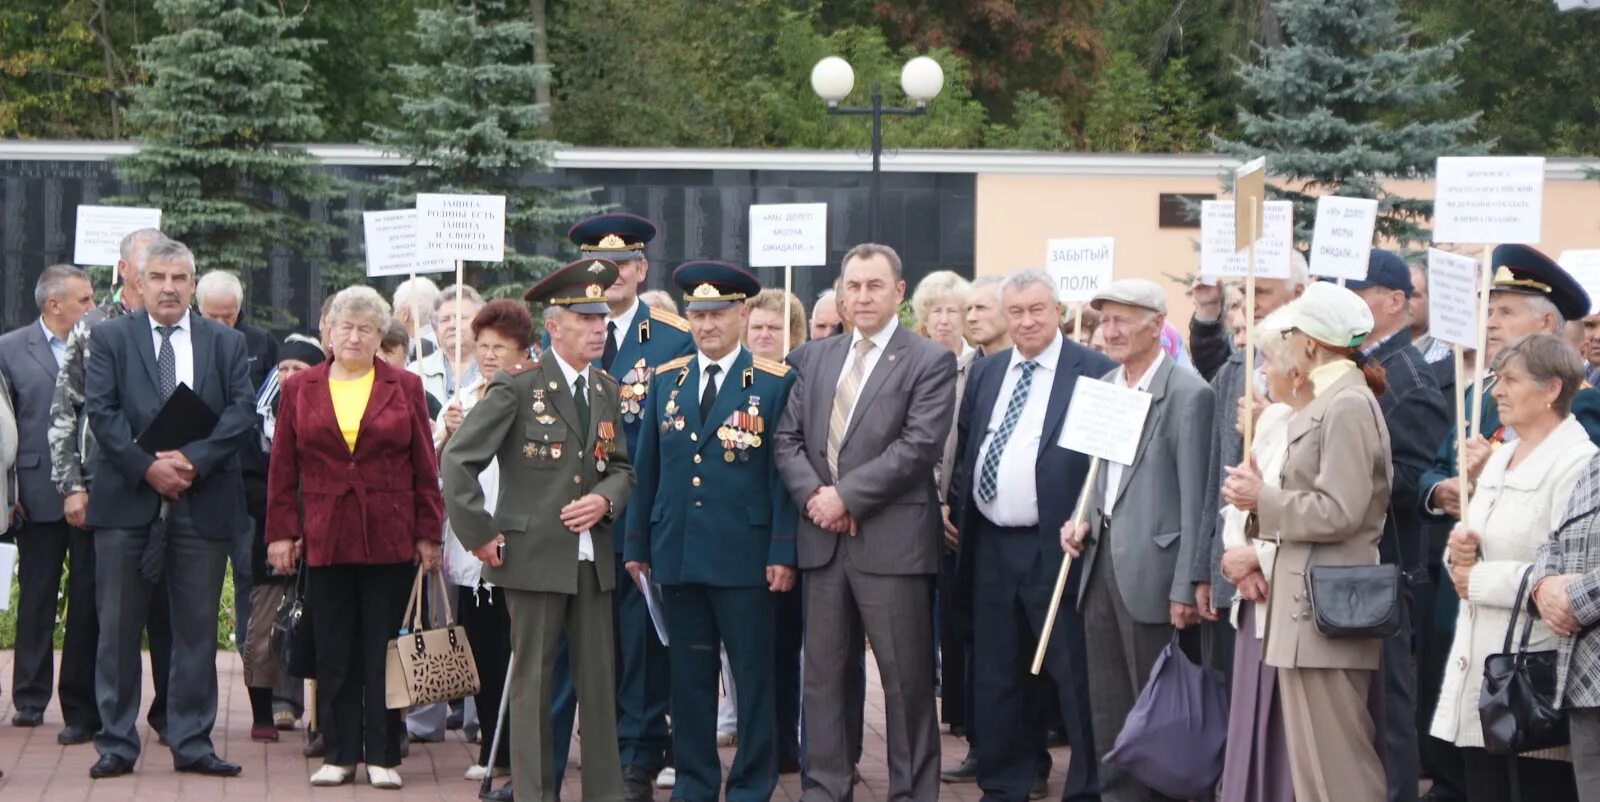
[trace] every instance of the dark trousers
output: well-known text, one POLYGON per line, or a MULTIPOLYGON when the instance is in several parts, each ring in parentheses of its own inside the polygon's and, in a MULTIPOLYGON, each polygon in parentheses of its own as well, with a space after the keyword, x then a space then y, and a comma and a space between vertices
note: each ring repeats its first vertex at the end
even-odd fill
POLYGON ((1515 780, 1512 775, 1511 757, 1491 754, 1481 748, 1468 747, 1461 750, 1464 758, 1466 799, 1470 802, 1509 802, 1515 798, 1527 802, 1577 802, 1579 795, 1572 762, 1560 760, 1549 760, 1523 757, 1515 759, 1515 780), (1513 786, 1518 790, 1518 796, 1513 797, 1513 786))
MULTIPOLYGON (((644 598, 619 557, 615 560, 616 584, 612 594, 615 632, 617 728, 621 766, 636 768, 653 775, 664 765, 669 738, 667 715, 671 691, 667 648, 662 645, 650 620, 644 598)), ((577 701, 570 671, 568 643, 564 635, 557 647, 552 702, 555 781, 559 786, 570 749, 570 739, 577 701)))
POLYGON ((341 565, 309 568, 307 583, 307 604, 312 613, 316 652, 318 725, 326 746, 326 763, 349 767, 359 763, 388 768, 399 766, 401 739, 404 733, 400 710, 390 710, 386 703, 386 650, 403 617, 417 567, 410 562, 380 565, 341 565))
POLYGON ((1569 708, 1568 712, 1574 772, 1581 802, 1600 802, 1600 708, 1569 708))
POLYGON ((957 614, 955 609, 956 589, 958 581, 957 558, 954 553, 942 554, 938 588, 941 712, 941 720, 955 731, 966 730, 968 716, 966 667, 967 645, 958 635, 956 625, 957 614))
POLYGON ((16 710, 41 712, 49 705, 54 668, 53 637, 57 619, 57 603, 64 563, 68 571, 66 622, 59 681, 60 706, 65 724, 93 732, 99 729, 99 715, 95 704, 94 671, 98 626, 94 595, 94 550, 92 533, 69 526, 64 520, 49 523, 25 522, 16 538, 18 550, 18 594, 13 675, 13 699, 16 710))
POLYGON ((720 671, 719 642, 726 647, 737 694, 737 750, 727 778, 726 799, 730 802, 765 802, 771 798, 778 780, 774 717, 772 639, 773 621, 765 587, 723 588, 698 585, 674 585, 663 588, 667 621, 670 631, 672 737, 676 771, 673 798, 693 802, 713 802, 721 797, 721 768, 716 745, 717 688, 720 671))
POLYGON ((1438 700, 1454 634, 1454 627, 1459 600, 1452 583, 1443 567, 1441 546, 1429 554, 1429 586, 1417 590, 1413 628, 1419 641, 1416 727, 1419 734, 1419 753, 1422 772, 1433 780, 1430 798, 1439 802, 1465 801, 1465 768, 1460 747, 1429 735, 1429 729, 1438 700))
POLYGON ((217 711, 216 618, 227 554, 227 541, 201 537, 184 512, 175 511, 168 525, 162 584, 151 584, 141 572, 141 560, 150 539, 150 529, 104 529, 96 531, 96 594, 100 628, 96 658, 96 699, 102 725, 94 740, 98 751, 133 761, 139 756, 140 742, 135 725, 140 702, 142 672, 141 639, 152 611, 152 595, 165 591, 170 619, 170 664, 164 672, 152 656, 152 672, 169 680, 163 706, 167 721, 157 724, 153 708, 150 724, 166 734, 176 766, 187 765, 215 752, 211 739, 217 711))
MULTIPOLYGON (((974 564, 973 590, 975 694, 971 705, 979 783, 986 799, 995 802, 1023 802, 1034 782, 1044 741, 1045 716, 1041 714, 1041 686, 1029 672, 1055 582, 1055 571, 1045 571, 1040 560, 1037 528, 1001 528, 984 520, 973 534, 974 564)), ((1096 798, 1099 789, 1091 731, 1083 620, 1069 600, 1064 600, 1053 628, 1043 668, 1055 682, 1072 752, 1062 800, 1096 798)))
MULTIPOLYGON (((503 589, 497 587, 486 589, 460 587, 455 609, 458 621, 465 630, 480 677, 480 691, 474 696, 481 736, 481 742, 477 765, 487 765, 496 730, 499 725, 498 715, 505 688, 505 681, 511 654, 510 622, 503 589)), ((510 769, 509 743, 502 743, 496 759, 497 766, 510 769)))
POLYGON ((776 734, 776 754, 780 763, 798 764, 801 757, 799 734, 801 695, 801 658, 803 638, 802 592, 797 578, 796 586, 788 592, 769 594, 773 614, 774 674, 773 678, 776 734))
POLYGON ((1382 642, 1380 668, 1383 696, 1382 722, 1375 721, 1383 735, 1382 755, 1385 768, 1388 802, 1417 802, 1420 767, 1417 721, 1416 678, 1417 674, 1412 645, 1411 586, 1403 580, 1399 607, 1400 631, 1382 642))

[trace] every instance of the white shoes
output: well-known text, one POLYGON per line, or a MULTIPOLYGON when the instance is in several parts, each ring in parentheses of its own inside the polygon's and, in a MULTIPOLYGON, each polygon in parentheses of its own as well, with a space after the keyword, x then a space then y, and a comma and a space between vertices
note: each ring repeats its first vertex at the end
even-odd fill
MULTIPOLYGON (((489 775, 489 771, 488 767, 479 765, 473 765, 467 769, 464 776, 466 780, 471 781, 480 782, 489 775)), ((496 767, 493 772, 494 777, 502 777, 509 776, 509 769, 496 767)))
POLYGON ((662 769, 658 774, 654 782, 655 788, 663 790, 670 790, 674 788, 676 775, 675 768, 669 766, 662 769))
POLYGON ((396 769, 379 767, 368 765, 367 770, 370 785, 376 789, 395 790, 402 788, 402 780, 396 769))
POLYGON ((354 774, 355 766, 339 766, 325 763, 315 772, 310 776, 310 784, 315 787, 333 787, 342 785, 350 781, 354 774))

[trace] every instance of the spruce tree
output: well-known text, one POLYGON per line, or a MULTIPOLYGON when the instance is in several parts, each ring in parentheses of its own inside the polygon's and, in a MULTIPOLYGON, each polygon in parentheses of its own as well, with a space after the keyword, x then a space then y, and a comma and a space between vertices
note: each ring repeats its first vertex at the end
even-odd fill
POLYGON ((1256 105, 1239 110, 1242 134, 1238 140, 1218 139, 1219 151, 1245 159, 1267 156, 1269 175, 1279 182, 1268 187, 1271 197, 1295 201, 1296 240, 1307 244, 1314 226, 1316 195, 1333 194, 1379 200, 1378 236, 1405 244, 1427 241, 1432 200, 1405 197, 1384 189, 1383 180, 1431 177, 1437 156, 1480 152, 1468 142, 1480 114, 1446 120, 1438 111, 1458 86, 1450 65, 1465 44, 1465 36, 1425 45, 1414 44, 1414 31, 1400 20, 1397 0, 1276 0, 1273 5, 1283 29, 1283 46, 1260 50, 1258 62, 1242 66, 1238 75, 1256 105))
POLYGON ((534 26, 520 15, 525 6, 510 7, 500 0, 452 0, 435 9, 418 9, 413 38, 414 63, 394 66, 401 123, 395 126, 369 125, 375 145, 408 161, 408 168, 380 179, 376 188, 381 208, 402 208, 412 205, 418 192, 506 195, 507 239, 504 263, 481 266, 502 284, 490 291, 496 294, 517 291, 566 260, 551 256, 567 249, 558 244, 567 224, 601 209, 588 201, 592 190, 559 189, 531 183, 528 174, 550 171, 556 143, 539 137, 539 130, 549 111, 536 102, 537 86, 550 80, 548 67, 534 62, 534 26))
MULTIPOLYGON (((249 288, 253 271, 267 269, 270 260, 324 245, 338 229, 310 218, 308 204, 328 198, 337 190, 316 159, 303 149, 281 143, 314 141, 323 131, 311 94, 313 77, 304 57, 322 43, 296 36, 297 18, 284 15, 275 5, 257 0, 156 0, 165 33, 138 48, 139 64, 149 74, 149 85, 134 88, 126 122, 142 146, 136 154, 117 160, 118 175, 132 186, 129 195, 117 201, 162 208, 162 230, 192 247, 200 271, 220 268, 237 272, 249 288)), ((253 317, 270 327, 291 327, 295 322, 283 310, 254 306, 253 317)))

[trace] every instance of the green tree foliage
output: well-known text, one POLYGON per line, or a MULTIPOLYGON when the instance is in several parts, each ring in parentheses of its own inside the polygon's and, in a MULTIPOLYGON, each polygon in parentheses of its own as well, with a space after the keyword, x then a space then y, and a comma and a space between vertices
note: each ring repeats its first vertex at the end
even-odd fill
POLYGON ((1185 152, 1202 150, 1209 144, 1203 126, 1204 104, 1182 58, 1164 63, 1159 75, 1153 78, 1131 53, 1120 51, 1111 56, 1096 82, 1094 97, 1088 109, 1084 125, 1084 137, 1089 148, 1098 151, 1135 153, 1140 152, 1185 152))
POLYGON ((532 63, 532 24, 516 9, 499 0, 455 0, 441 7, 417 9, 411 49, 413 62, 394 67, 400 121, 394 125, 371 125, 374 144, 409 161, 408 168, 389 175, 375 188, 386 209, 413 206, 417 192, 506 195, 507 241, 504 263, 488 270, 501 283, 499 293, 528 284, 564 261, 529 250, 530 245, 550 246, 566 225, 599 209, 588 201, 590 190, 559 190, 527 183, 527 173, 548 171, 556 143, 537 136, 546 111, 535 102, 535 84, 548 80, 548 68, 532 63))
POLYGON ((303 0, 302 35, 328 43, 306 56, 314 77, 313 99, 318 105, 325 125, 324 140, 335 142, 356 142, 366 137, 368 123, 391 125, 400 120, 389 74, 390 64, 410 61, 411 34, 417 0, 391 0, 352 2, 333 0, 303 0))
POLYGON ((989 148, 1011 150, 1052 151, 1072 150, 1075 145, 1063 122, 1064 112, 1059 102, 1033 90, 1023 90, 1015 96, 1012 125, 992 124, 985 136, 984 145, 989 148))
MULTIPOLYGON (((308 99, 312 79, 305 57, 320 43, 297 35, 298 18, 285 16, 276 6, 256 0, 156 0, 164 31, 138 50, 140 67, 150 75, 150 84, 134 89, 126 120, 143 145, 139 153, 115 161, 119 175, 133 186, 132 194, 121 201, 163 208, 163 230, 191 245, 201 268, 234 270, 249 284, 251 274, 281 250, 305 252, 325 244, 337 230, 311 220, 304 205, 330 197, 334 188, 316 160, 302 149, 275 143, 313 141, 323 133, 316 109, 308 99)), ((274 328, 293 326, 281 310, 256 308, 259 321, 274 328)))
POLYGON ((142 27, 153 27, 154 11, 136 4, 112 7, 108 0, 7 0, 0 8, 0 137, 83 139, 108 139, 120 136, 119 90, 143 78, 133 63, 132 47, 142 27))
POLYGON ((1256 103, 1240 110, 1241 134, 1238 139, 1218 139, 1220 151, 1243 158, 1267 155, 1270 173, 1283 182, 1269 188, 1274 197, 1295 201, 1296 240, 1309 241, 1316 194, 1336 194, 1379 200, 1378 234, 1405 244, 1426 240, 1425 220, 1431 216, 1431 201, 1408 198, 1384 190, 1382 177, 1415 178, 1432 175, 1437 156, 1471 152, 1464 140, 1472 135, 1477 113, 1454 118, 1440 112, 1458 84, 1449 72, 1464 43, 1459 38, 1422 46, 1412 45, 1413 32, 1400 19, 1396 0, 1276 0, 1274 8, 1283 26, 1284 46, 1262 50, 1258 62, 1240 68, 1240 79, 1256 103))

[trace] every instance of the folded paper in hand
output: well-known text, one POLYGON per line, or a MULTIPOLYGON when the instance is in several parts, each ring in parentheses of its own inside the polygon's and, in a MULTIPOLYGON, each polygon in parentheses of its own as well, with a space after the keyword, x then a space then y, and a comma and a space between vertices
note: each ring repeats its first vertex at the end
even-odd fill
POLYGON ((210 436, 218 421, 218 415, 186 384, 179 384, 155 417, 138 437, 137 442, 142 449, 152 455, 162 451, 177 450, 193 442, 210 436))

